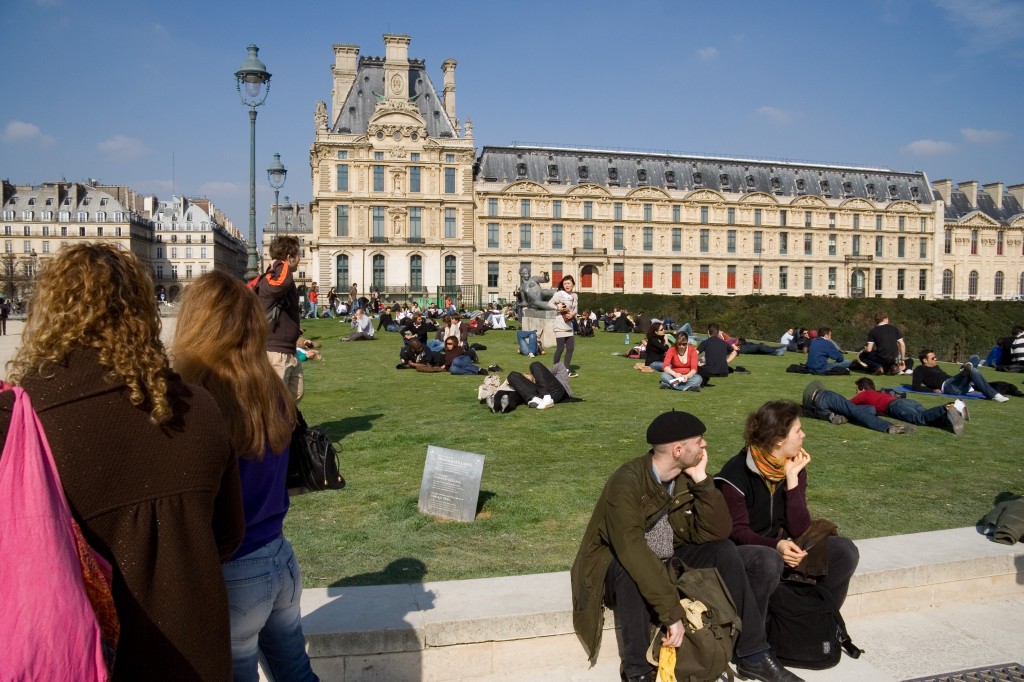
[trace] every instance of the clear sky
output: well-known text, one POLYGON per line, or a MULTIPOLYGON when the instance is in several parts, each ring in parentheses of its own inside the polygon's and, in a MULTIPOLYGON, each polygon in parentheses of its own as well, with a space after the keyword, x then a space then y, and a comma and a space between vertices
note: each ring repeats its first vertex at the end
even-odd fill
POLYGON ((264 172, 277 151, 290 173, 281 194, 305 203, 311 198, 309 159, 316 99, 330 103, 333 43, 358 44, 361 55, 384 56, 383 33, 411 35, 410 57, 423 58, 439 91, 443 59, 456 58, 457 117, 472 119, 477 147, 518 142, 663 151, 888 167, 900 171, 924 170, 932 180, 1024 183, 1024 0, 857 0, 850 2, 736 0, 725 4, 677 0, 561 2, 475 0, 471 2, 309 2, 224 2, 125 0, 0 0, 0 176, 18 184, 93 178, 169 198, 173 194, 208 196, 245 232, 248 222, 249 118, 235 91, 234 75, 253 42, 272 75, 271 92, 257 120, 257 223, 263 224, 273 197, 264 172))

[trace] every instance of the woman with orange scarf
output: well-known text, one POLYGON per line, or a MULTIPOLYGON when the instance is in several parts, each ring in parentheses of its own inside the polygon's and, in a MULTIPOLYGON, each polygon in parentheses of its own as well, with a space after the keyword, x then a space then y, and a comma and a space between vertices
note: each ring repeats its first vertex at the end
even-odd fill
POLYGON ((849 583, 859 561, 859 553, 853 542, 838 535, 818 532, 823 528, 835 528, 826 521, 811 521, 806 499, 807 470, 812 458, 802 446, 805 437, 800 419, 800 407, 791 401, 771 401, 763 405, 746 420, 745 435, 746 446, 725 464, 714 480, 727 502, 733 521, 731 538, 738 548, 763 616, 767 613, 768 600, 785 573, 818 580, 831 592, 838 608, 842 606, 847 594, 849 583), (825 542, 816 545, 827 552, 809 551, 812 535, 825 542))

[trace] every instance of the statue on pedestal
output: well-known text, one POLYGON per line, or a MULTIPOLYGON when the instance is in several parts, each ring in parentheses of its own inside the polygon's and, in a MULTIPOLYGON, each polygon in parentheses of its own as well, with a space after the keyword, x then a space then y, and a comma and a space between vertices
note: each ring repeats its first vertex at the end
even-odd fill
POLYGON ((519 270, 521 282, 518 292, 518 300, 523 307, 538 310, 556 310, 550 301, 556 290, 540 287, 549 281, 549 277, 546 272, 536 276, 530 276, 529 268, 522 266, 519 270))

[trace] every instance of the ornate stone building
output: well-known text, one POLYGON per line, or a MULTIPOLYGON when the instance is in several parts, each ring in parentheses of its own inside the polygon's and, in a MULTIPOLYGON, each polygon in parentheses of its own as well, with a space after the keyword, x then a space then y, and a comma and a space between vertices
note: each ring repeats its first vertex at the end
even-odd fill
POLYGON ((976 181, 959 183, 954 190, 952 180, 945 179, 934 182, 935 193, 945 206, 945 222, 941 245, 941 269, 938 273, 936 297, 980 299, 1024 298, 1024 184, 1014 185, 1005 190, 1002 183, 985 184, 980 191, 976 181))
POLYGON ((319 241, 314 231, 310 204, 292 203, 286 195, 280 205, 271 205, 267 221, 263 230, 263 268, 267 267, 271 261, 269 253, 270 244, 277 235, 290 235, 297 236, 301 243, 300 262, 294 277, 301 294, 315 282, 319 282, 316 278, 317 270, 316 266, 319 241))
POLYGON ((315 118, 315 133, 310 155, 313 187, 312 218, 316 230, 314 263, 321 288, 333 285, 344 291, 354 282, 362 293, 378 288, 389 298, 404 298, 475 283, 473 163, 475 154, 471 123, 467 120, 464 133, 455 116, 455 60, 443 62, 444 88, 440 97, 427 74, 423 60, 408 59, 409 36, 385 35, 386 57, 358 57, 357 46, 334 45, 333 94, 329 118, 326 103, 318 103, 315 118))
POLYGON ((925 173, 878 168, 535 146, 484 147, 476 163, 471 123, 462 130, 455 115, 455 61, 443 62, 443 90, 440 99, 421 60, 408 59, 408 36, 384 35, 386 57, 358 57, 358 47, 335 44, 332 104, 317 103, 312 159, 312 265, 321 286, 379 288, 392 299, 465 287, 458 295, 473 301, 511 298, 519 283, 519 268, 550 273, 553 283, 571 272, 581 291, 675 294, 758 294, 898 298, 974 297, 993 298, 1024 292, 1024 260, 1020 184, 1004 195, 1001 183, 987 185, 979 197, 975 183, 963 183, 955 194, 949 181, 940 181, 933 192, 925 173))

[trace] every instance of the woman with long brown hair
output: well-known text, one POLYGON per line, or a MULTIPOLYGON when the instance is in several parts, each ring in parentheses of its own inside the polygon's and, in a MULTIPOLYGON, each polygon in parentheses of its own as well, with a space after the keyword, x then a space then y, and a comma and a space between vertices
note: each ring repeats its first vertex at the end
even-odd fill
MULTIPOLYGON (((8 366, 8 380, 25 388, 44 426, 70 507, 86 539, 113 566, 113 597, 120 625, 113 680, 225 680, 230 678, 228 606, 219 563, 232 555, 242 538, 243 523, 237 464, 213 399, 206 391, 186 384, 170 371, 160 336, 161 326, 154 289, 146 268, 132 253, 108 244, 81 244, 62 250, 44 266, 32 303, 19 350, 8 366)), ((11 392, 0 397, 5 438, 11 392)))
POLYGON ((202 276, 184 292, 172 353, 175 369, 185 378, 212 392, 225 421, 232 445, 238 454, 246 527, 242 545, 223 567, 231 616, 231 649, 235 680, 258 680, 257 662, 262 657, 274 680, 316 680, 305 651, 300 612, 301 574, 291 546, 281 531, 289 505, 286 483, 289 445, 295 422, 295 407, 288 389, 272 367, 264 350, 268 331, 267 320, 256 296, 239 280, 217 270, 202 276))

